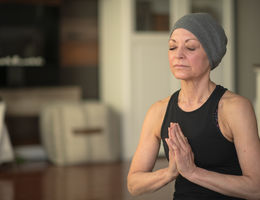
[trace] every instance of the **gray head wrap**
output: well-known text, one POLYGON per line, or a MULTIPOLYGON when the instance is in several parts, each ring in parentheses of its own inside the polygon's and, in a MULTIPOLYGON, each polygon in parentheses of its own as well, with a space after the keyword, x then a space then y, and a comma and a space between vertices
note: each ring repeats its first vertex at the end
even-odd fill
POLYGON ((218 66, 226 52, 227 38, 225 34, 224 30, 216 21, 213 17, 206 13, 193 13, 184 16, 177 21, 172 28, 171 35, 174 30, 181 28, 185 29, 189 31, 195 35, 202 45, 208 57, 211 68, 211 70, 218 66))

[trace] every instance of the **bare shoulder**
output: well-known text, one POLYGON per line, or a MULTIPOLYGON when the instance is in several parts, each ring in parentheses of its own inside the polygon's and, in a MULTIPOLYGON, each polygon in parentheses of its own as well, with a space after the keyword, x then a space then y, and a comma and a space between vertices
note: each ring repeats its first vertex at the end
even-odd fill
POLYGON ((221 119, 220 120, 224 126, 226 131, 227 135, 234 139, 235 136, 241 133, 247 133, 247 135, 251 133, 255 135, 257 134, 257 126, 255 113, 251 101, 246 98, 230 91, 226 91, 219 103, 219 114, 221 119))
POLYGON ((246 98, 230 91, 226 91, 222 98, 221 99, 219 105, 220 108, 224 110, 223 111, 235 113, 240 113, 244 111, 244 110, 253 109, 253 107, 249 99, 246 98))
POLYGON ((170 97, 170 96, 166 98, 158 101, 153 104, 148 111, 148 113, 156 114, 157 117, 158 115, 158 117, 165 114, 166 110, 170 97))
POLYGON ((149 109, 146 115, 144 122, 144 128, 148 126, 150 130, 150 128, 154 131, 156 136, 159 137, 160 137, 160 130, 165 114, 170 97, 170 96, 166 98, 158 101, 153 104, 149 109))

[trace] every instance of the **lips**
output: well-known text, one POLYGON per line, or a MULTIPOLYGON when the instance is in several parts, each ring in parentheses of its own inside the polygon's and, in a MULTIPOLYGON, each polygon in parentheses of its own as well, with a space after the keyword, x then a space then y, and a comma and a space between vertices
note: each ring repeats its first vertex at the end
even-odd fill
POLYGON ((181 64, 177 64, 173 65, 173 67, 180 68, 185 68, 189 67, 189 66, 181 64))

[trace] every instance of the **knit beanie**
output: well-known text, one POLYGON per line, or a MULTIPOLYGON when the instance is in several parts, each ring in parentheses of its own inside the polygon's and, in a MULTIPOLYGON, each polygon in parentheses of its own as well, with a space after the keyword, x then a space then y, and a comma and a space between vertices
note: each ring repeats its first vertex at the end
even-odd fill
POLYGON ((193 14, 188 14, 179 19, 174 25, 171 31, 171 36, 173 32, 173 31, 179 28, 181 28, 185 29, 189 31, 193 34, 195 35, 202 45, 208 57, 211 69, 212 70, 216 67, 218 66, 226 52, 227 38, 225 34, 224 30, 221 25, 219 25, 213 17, 207 13, 191 13, 193 14))

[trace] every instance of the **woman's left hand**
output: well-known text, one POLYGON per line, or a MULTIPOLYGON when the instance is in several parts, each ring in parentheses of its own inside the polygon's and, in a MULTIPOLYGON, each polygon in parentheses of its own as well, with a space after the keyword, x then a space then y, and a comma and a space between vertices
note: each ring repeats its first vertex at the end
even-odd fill
POLYGON ((177 168, 179 172, 182 176, 186 178, 190 177, 195 170, 196 170, 196 166, 194 162, 194 155, 191 148, 190 144, 189 144, 187 139, 183 134, 178 123, 171 123, 170 126, 169 138, 169 142, 170 148, 172 148, 175 154, 175 157, 177 168))

